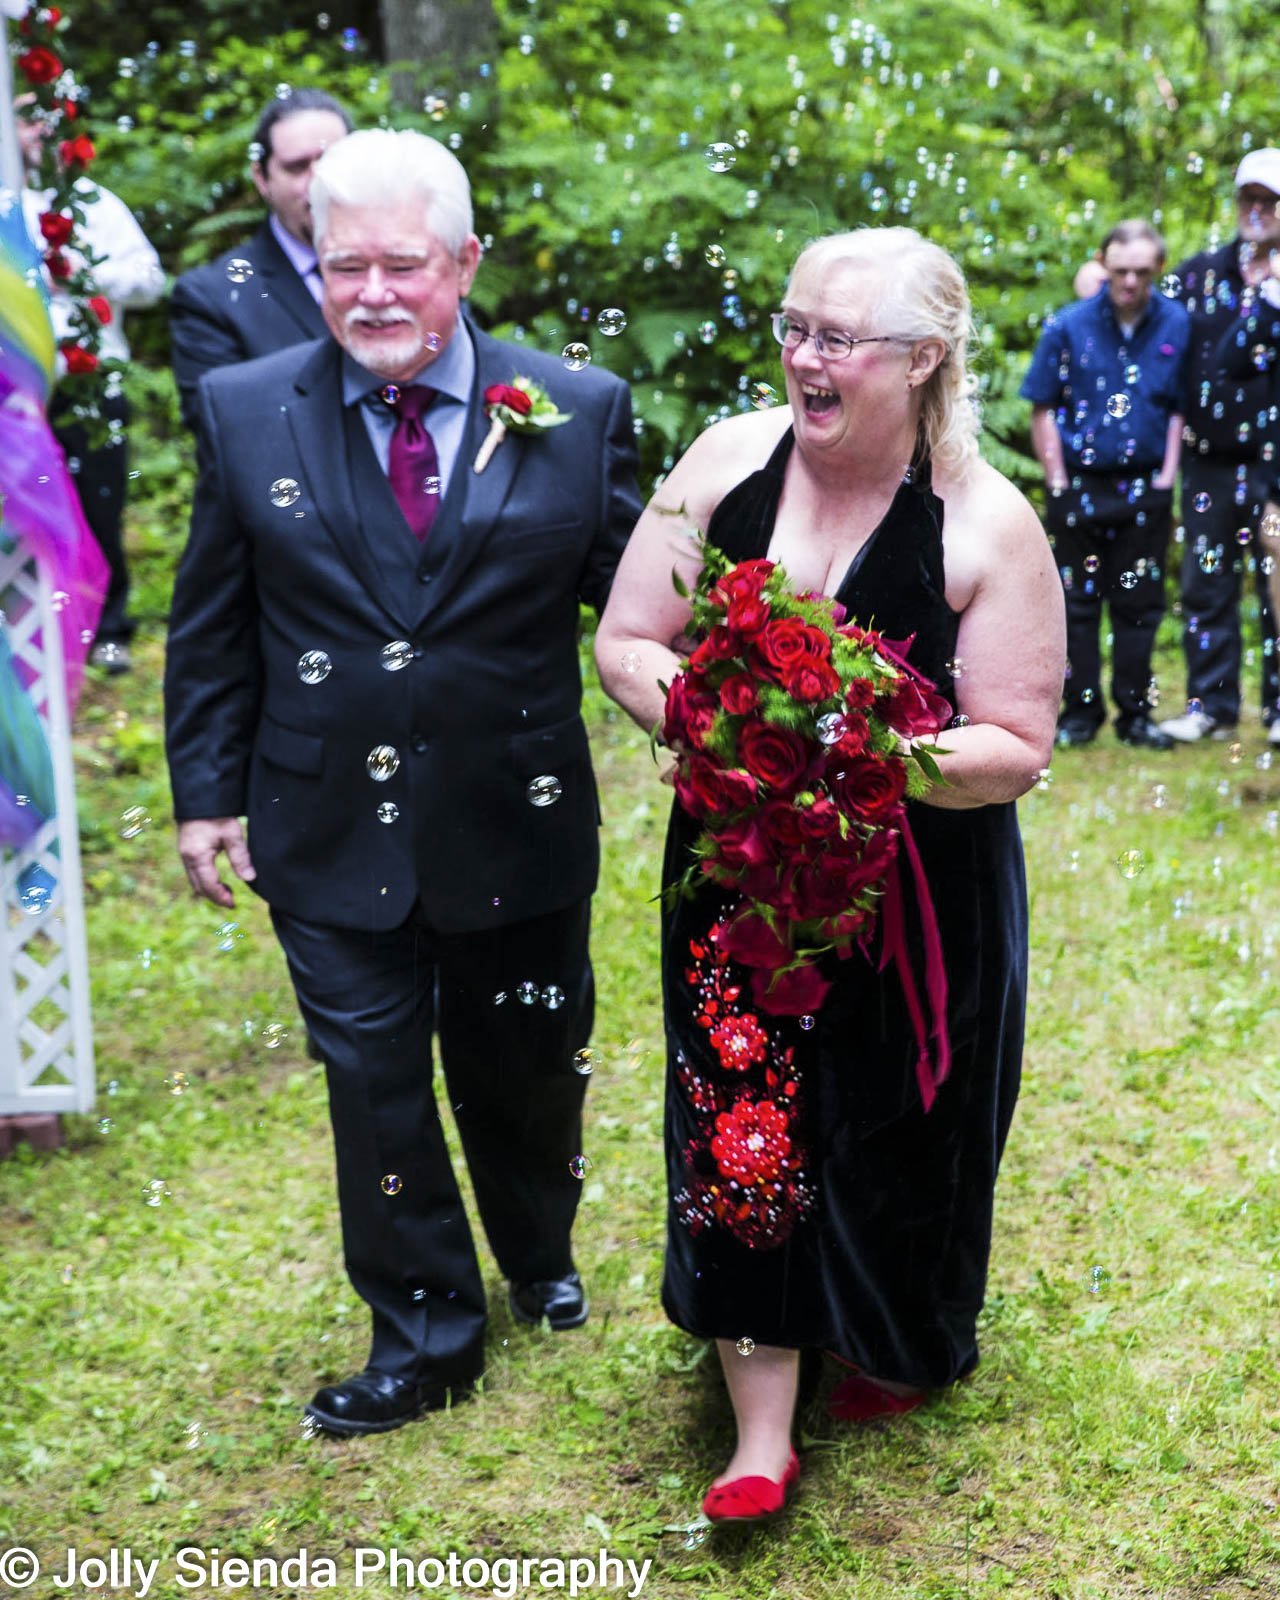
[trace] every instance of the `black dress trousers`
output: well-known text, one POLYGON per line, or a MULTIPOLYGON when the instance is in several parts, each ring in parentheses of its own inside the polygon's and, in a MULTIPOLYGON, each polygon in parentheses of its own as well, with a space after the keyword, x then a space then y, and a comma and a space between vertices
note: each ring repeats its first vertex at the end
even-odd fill
POLYGON ((346 1263, 352 1283, 373 1312, 372 1367, 400 1376, 464 1383, 481 1371, 485 1297, 470 1228, 450 1161, 432 1084, 431 1034, 439 1036, 443 1076, 486 1233, 503 1275, 517 1283, 559 1277, 573 1270, 569 1236, 581 1191, 582 1111, 587 1080, 574 1059, 590 1037, 595 997, 588 948, 590 902, 586 901, 533 919, 481 932, 442 934, 429 925, 419 907, 398 929, 355 932, 272 911, 308 1031, 326 1065, 346 1263))

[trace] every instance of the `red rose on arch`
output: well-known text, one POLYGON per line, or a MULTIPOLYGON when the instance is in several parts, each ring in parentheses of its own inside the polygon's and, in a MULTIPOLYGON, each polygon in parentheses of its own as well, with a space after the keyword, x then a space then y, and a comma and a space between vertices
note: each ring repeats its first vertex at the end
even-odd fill
POLYGON ((530 414, 533 404, 532 398, 524 391, 514 386, 503 384, 494 384, 484 390, 484 403, 486 407, 502 405, 522 416, 530 414))
POLYGON ((839 809, 847 815, 874 826, 882 825, 900 805, 906 787, 905 765, 897 761, 886 762, 864 757, 851 760, 837 756, 828 761, 826 780, 829 793, 839 809))
POLYGON ((61 141, 58 147, 58 153, 63 166, 69 170, 87 167, 95 158, 96 153, 94 145, 87 135, 81 134, 71 139, 61 141))
POLYGON ((40 215, 39 225, 42 236, 50 247, 59 249, 68 243, 74 228, 74 218, 69 214, 50 211, 40 215))
POLYGON ((29 83, 40 85, 51 83, 59 77, 63 70, 63 63, 55 53, 44 46, 34 46, 19 55, 17 59, 18 68, 29 83))
POLYGON ((72 277, 72 268, 70 260, 59 250, 50 249, 45 256, 45 263, 51 277, 56 281, 64 281, 72 277))
POLYGON ((88 298, 86 303, 100 324, 106 326, 112 322, 112 313, 110 305, 106 298, 100 295, 95 295, 88 298))
POLYGON ((791 793, 808 767, 809 756, 805 742, 800 736, 762 721, 746 723, 739 733, 738 754, 743 766, 777 793, 791 793))
POLYGON ((74 375, 81 375, 95 372, 99 365, 99 358, 93 353, 76 344, 68 343, 60 347, 65 360, 68 373, 74 375))

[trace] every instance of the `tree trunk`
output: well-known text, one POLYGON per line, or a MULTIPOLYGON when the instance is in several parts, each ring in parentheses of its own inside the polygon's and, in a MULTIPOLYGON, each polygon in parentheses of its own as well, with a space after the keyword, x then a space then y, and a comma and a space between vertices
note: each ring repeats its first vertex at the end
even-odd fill
POLYGON ((497 27, 492 0, 378 0, 387 62, 404 65, 392 74, 393 96, 399 105, 418 105, 421 96, 436 84, 453 86, 470 77, 481 62, 492 61, 497 44, 497 27))

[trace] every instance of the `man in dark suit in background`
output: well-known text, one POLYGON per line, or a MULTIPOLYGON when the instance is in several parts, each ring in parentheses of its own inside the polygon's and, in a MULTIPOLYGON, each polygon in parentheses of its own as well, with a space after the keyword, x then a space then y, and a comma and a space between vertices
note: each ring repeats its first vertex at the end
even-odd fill
POLYGON ((299 89, 273 99, 261 114, 251 149, 253 182, 269 208, 268 218, 250 238, 206 265, 184 273, 175 284, 170 301, 172 356, 184 421, 193 429, 196 424, 196 390, 200 377, 209 370, 262 356, 325 334, 321 305, 322 286, 312 236, 308 187, 313 166, 325 149, 350 131, 351 121, 345 109, 329 94, 313 89, 299 89))
POLYGON ((202 469, 171 616, 166 685, 169 754, 181 853, 193 888, 221 907, 233 902, 218 874, 218 853, 268 901, 309 1032, 327 1063, 347 1271, 374 1315, 368 1368, 317 1393, 308 1414, 333 1433, 383 1432, 467 1392, 482 1368, 485 1303, 481 1275, 430 1089, 433 1030, 483 1223, 519 1320, 575 1328, 588 1313, 569 1242, 581 1181, 582 1059, 594 1013, 587 919, 598 867, 598 806, 580 704, 578 602, 601 608, 639 506, 629 391, 619 379, 489 339, 460 315, 480 258, 465 172, 443 145, 418 133, 371 130, 340 140, 317 165, 311 190, 330 338, 205 376, 198 397, 202 469), (486 415, 519 376, 567 421, 507 436, 485 463, 486 415))

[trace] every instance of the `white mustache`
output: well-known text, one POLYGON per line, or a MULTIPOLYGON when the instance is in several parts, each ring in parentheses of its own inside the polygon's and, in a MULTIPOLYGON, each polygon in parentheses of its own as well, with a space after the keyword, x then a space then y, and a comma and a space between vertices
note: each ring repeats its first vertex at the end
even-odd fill
POLYGON ((346 314, 344 325, 347 329, 376 322, 381 324, 394 323, 412 323, 412 317, 405 311, 392 309, 379 313, 367 313, 358 308, 354 308, 346 314))

